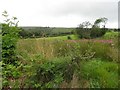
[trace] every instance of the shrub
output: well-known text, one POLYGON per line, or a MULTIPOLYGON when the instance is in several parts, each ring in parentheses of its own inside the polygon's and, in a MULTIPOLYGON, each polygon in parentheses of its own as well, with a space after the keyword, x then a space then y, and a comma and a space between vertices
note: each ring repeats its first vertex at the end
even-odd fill
POLYGON ((84 28, 76 28, 75 34, 76 33, 78 38, 82 38, 89 39, 90 37, 90 33, 91 29, 87 29, 87 30, 84 28))
POLYGON ((69 36, 67 36, 67 39, 69 40, 73 39, 69 36))
POLYGON ((17 67, 19 66, 18 59, 17 61, 16 49, 16 45, 19 35, 19 28, 17 27, 17 23, 16 23, 12 21, 16 21, 17 18, 15 17, 14 16, 12 20, 11 20, 7 18, 8 16, 6 10, 3 14, 3 16, 5 16, 7 20, 6 21, 6 22, 1 24, 2 26, 2 64, 3 62, 2 66, 3 70, 2 76, 3 74, 3 87, 7 88, 10 87, 11 87, 11 80, 15 80, 13 81, 16 82, 16 77, 17 79, 20 75, 20 72, 19 72, 17 67))
MULTIPOLYGON (((5 23, 2 23, 2 57, 3 63, 8 64, 14 64, 16 59, 15 53, 16 45, 18 37, 19 30, 17 26, 18 25, 11 21, 6 21, 6 25, 5 23)), ((4 12, 3 15, 6 16, 7 19, 7 12, 4 12)), ((16 20, 15 16, 13 19, 14 20, 16 20)))
POLYGON ((36 70, 36 75, 34 76, 34 80, 38 82, 36 83, 39 83, 41 87, 52 88, 58 88, 60 84, 64 81, 69 82, 73 79, 72 78, 74 71, 74 64, 72 64, 70 57, 58 57, 60 58, 55 58, 51 60, 46 60, 48 61, 42 62, 44 63, 40 65, 36 70))

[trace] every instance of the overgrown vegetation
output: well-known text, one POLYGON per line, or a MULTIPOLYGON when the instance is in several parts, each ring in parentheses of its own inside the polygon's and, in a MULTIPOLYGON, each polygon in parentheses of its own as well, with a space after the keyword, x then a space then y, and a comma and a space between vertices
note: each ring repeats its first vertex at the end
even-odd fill
POLYGON ((92 60, 87 62, 83 62, 85 63, 85 65, 81 64, 82 66, 81 71, 82 77, 83 77, 88 80, 91 88, 106 88, 104 87, 114 88, 118 87, 118 65, 115 63, 110 62, 106 61, 108 62, 102 60, 102 61, 99 59, 94 59, 92 60))
MULTIPOLYGON (((17 23, 15 23, 13 21, 17 19, 14 16, 12 23, 7 17, 8 17, 7 12, 2 13, 6 18, 6 23, 2 23, 2 57, 3 57, 2 62, 2 67, 3 71, 2 75, 3 89, 16 88, 30 88, 28 89, 37 88, 118 88, 118 82, 119 84, 118 75, 119 77, 118 68, 118 62, 120 62, 118 58, 118 40, 117 42, 118 37, 116 36, 118 32, 108 32, 108 31, 102 35, 98 34, 102 37, 100 37, 96 34, 98 36, 93 36, 94 39, 90 39, 91 37, 91 32, 86 34, 84 31, 89 31, 88 26, 91 25, 88 21, 82 24, 85 25, 85 28, 82 27, 81 31, 85 34, 80 35, 80 38, 90 38, 88 39, 79 39, 77 38, 78 34, 66 36, 52 37, 44 37, 45 33, 43 32, 42 31, 43 38, 36 38, 22 39, 24 38, 19 39, 19 28, 17 27, 17 23), (111 39, 110 37, 111 33, 116 33, 112 37, 111 39)), ((99 27, 99 23, 103 19, 97 19, 94 25, 96 25, 94 29, 96 33, 100 33, 98 31, 104 29, 99 27)), ((25 37, 29 37, 27 36, 25 35, 25 37)))
POLYGON ((20 74, 18 69, 19 63, 17 59, 16 50, 16 46, 19 34, 17 33, 19 33, 19 29, 17 27, 17 23, 15 22, 17 18, 15 17, 14 17, 11 19, 8 18, 8 15, 6 11, 4 11, 3 14, 4 17, 6 18, 5 23, 0 24, 2 25, 2 72, 3 70, 2 75, 3 83, 3 87, 8 88, 12 85, 10 85, 11 80, 15 81, 18 77, 19 79, 20 74))
MULTIPOLYGON (((44 73, 46 73, 46 75, 43 74, 43 76, 46 76, 46 78, 51 79, 46 82, 41 84, 40 82, 36 82, 38 86, 39 87, 71 87, 71 85, 75 77, 74 76, 74 75, 79 78, 77 83, 76 84, 82 83, 81 77, 84 81, 89 81, 84 83, 89 83, 87 87, 89 88, 92 87, 96 88, 97 87, 101 87, 105 88, 105 87, 109 88, 113 87, 117 87, 117 83, 111 80, 111 76, 105 79, 108 79, 103 83, 102 83, 104 79, 100 79, 102 80, 100 81, 97 79, 87 77, 88 76, 83 77, 86 71, 84 71, 85 69, 89 71, 89 69, 96 68, 96 67, 100 69, 100 73, 104 75, 102 72, 102 68, 103 63, 107 63, 103 66, 105 67, 106 65, 106 68, 108 63, 109 67, 112 67, 112 63, 113 65, 114 63, 116 70, 118 70, 118 66, 117 62, 119 62, 118 59, 118 52, 117 47, 112 45, 115 42, 109 43, 108 42, 106 43, 105 41, 101 43, 102 42, 84 41, 78 42, 75 40, 71 42, 72 41, 64 41, 60 40, 58 41, 50 40, 44 39, 46 40, 36 39, 32 40, 28 39, 29 40, 20 40, 20 42, 18 44, 18 50, 21 56, 22 56, 21 59, 24 58, 23 62, 27 61, 26 62, 28 66, 30 65, 30 63, 34 66, 29 67, 30 68, 36 67, 35 72, 36 70, 38 71, 40 70, 39 74, 44 73), (72 77, 71 81, 69 81, 69 83, 65 81, 64 75, 61 73, 64 73, 64 70, 66 70, 70 72, 67 68, 72 70, 73 70, 74 67, 74 73, 71 73, 72 77), (59 80, 61 78, 60 82, 54 82, 56 81, 56 77, 60 75, 56 74, 54 74, 58 71, 62 74, 60 78, 59 76, 59 80), (87 67, 85 66, 89 64, 87 63, 92 63, 93 61, 97 65, 91 64, 93 66, 87 67), (58 68, 60 64, 61 69, 58 70, 57 68, 58 65, 58 68), (99 61, 101 66, 99 67, 97 63, 99 63, 99 61), (48 76, 52 76, 54 78, 48 78, 48 76), (57 64, 53 64, 57 62, 60 62, 56 65, 57 64), (62 69, 67 66, 67 67, 66 69, 62 69), (30 45, 31 43, 31 47, 27 47, 30 45), (66 86, 63 85, 63 83, 66 85, 66 86), (108 84, 108 80, 110 84, 108 84), (40 44, 43 43, 45 44, 40 44), (32 63, 35 62, 34 64, 32 63), (52 74, 49 73, 51 72, 52 74), (70 68, 69 66, 70 64, 70 68)), ((115 79, 118 80, 118 75, 117 71, 112 75, 115 75, 115 79)), ((78 87, 86 88, 85 87, 87 86, 83 85, 78 85, 78 87)), ((97 68, 96 71, 94 70, 90 73, 97 73, 97 68)), ((99 76, 99 78, 104 78, 104 76, 99 76)), ((113 72, 111 71, 110 71, 111 73, 113 72)), ((69 75, 68 72, 67 75, 69 75)), ((95 74, 96 76, 98 75, 96 74, 95 74)), ((108 72, 107 70, 106 73, 108 72)), ((41 76, 41 75, 37 75, 40 76, 41 76)))

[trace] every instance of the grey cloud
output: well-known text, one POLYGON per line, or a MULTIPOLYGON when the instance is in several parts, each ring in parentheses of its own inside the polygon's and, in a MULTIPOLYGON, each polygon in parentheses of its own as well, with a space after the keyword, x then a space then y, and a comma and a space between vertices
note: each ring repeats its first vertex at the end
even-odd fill
POLYGON ((60 4, 56 7, 52 6, 48 6, 47 10, 43 12, 45 12, 48 15, 50 15, 54 17, 59 17, 69 15, 75 15, 80 16, 86 18, 93 19, 101 17, 105 17, 109 19, 110 22, 117 22, 118 18, 118 6, 116 5, 119 5, 115 2, 67 2, 65 3, 60 4))

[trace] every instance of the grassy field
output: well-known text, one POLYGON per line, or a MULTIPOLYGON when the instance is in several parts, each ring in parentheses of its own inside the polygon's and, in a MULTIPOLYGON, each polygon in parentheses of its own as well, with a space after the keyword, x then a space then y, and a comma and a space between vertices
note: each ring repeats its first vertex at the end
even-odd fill
POLYGON ((108 32, 101 38, 102 42, 98 42, 94 40, 88 40, 88 41, 81 39, 83 40, 76 40, 77 38, 73 35, 69 35, 72 39, 73 40, 68 40, 67 36, 49 37, 43 38, 23 39, 19 40, 18 44, 17 45, 17 52, 19 56, 18 56, 20 60, 24 65, 22 72, 24 77, 23 80, 24 86, 22 87, 27 87, 31 84, 31 87, 42 87, 53 88, 57 87, 62 88, 117 88, 118 86, 118 57, 117 37, 116 39, 117 32, 108 32), (105 39, 112 40, 110 43, 105 39), (34 84, 30 83, 34 82, 34 84))
POLYGON ((61 33, 59 32, 65 33, 66 32, 70 32, 76 28, 54 28, 53 27, 52 32, 57 33, 61 33))
POLYGON ((118 35, 118 32, 110 31, 112 32, 108 32, 101 38, 108 39, 114 39, 116 37, 117 39, 118 35))
POLYGON ((39 38, 37 39, 42 39, 55 40, 68 40, 68 36, 73 40, 76 40, 78 38, 74 35, 67 35, 67 36, 63 36, 51 37, 39 38))

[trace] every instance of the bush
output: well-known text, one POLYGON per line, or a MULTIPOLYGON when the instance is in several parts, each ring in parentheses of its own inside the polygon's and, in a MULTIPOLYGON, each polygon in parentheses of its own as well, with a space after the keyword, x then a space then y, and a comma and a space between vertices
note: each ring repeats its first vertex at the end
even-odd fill
POLYGON ((40 65, 36 70, 36 75, 34 76, 34 80, 38 82, 36 83, 39 83, 41 87, 52 88, 58 88, 60 84, 64 81, 69 82, 73 79, 72 78, 74 71, 74 64, 72 64, 70 57, 58 57, 60 58, 55 58, 51 60, 46 60, 48 61, 42 62, 44 63, 40 65))
POLYGON ((3 63, 8 64, 14 64, 16 60, 15 52, 17 40, 18 39, 18 35, 19 29, 16 27, 9 26, 8 24, 2 24, 2 57, 3 63))
MULTIPOLYGON (((4 23, 0 24, 2 25, 2 61, 3 65, 2 63, 3 74, 2 72, 3 78, 3 87, 7 88, 10 87, 11 87, 11 79, 15 81, 13 82, 16 82, 16 80, 14 80, 20 76, 20 72, 19 72, 17 67, 19 66, 18 60, 17 59, 16 50, 16 46, 19 35, 19 28, 17 27, 17 23, 16 23, 12 21, 16 21, 17 18, 15 17, 13 17, 13 20, 7 19, 6 22, 7 23, 4 23)), ((5 15, 6 19, 8 16, 6 10, 3 14, 4 17, 5 15)))
POLYGON ((91 29, 87 29, 87 30, 84 28, 76 28, 75 34, 76 33, 78 37, 78 38, 82 38, 89 39, 90 37, 90 35, 91 29))
MULTIPOLYGON (((20 31, 18 27, 17 28, 17 23, 15 23, 15 22, 17 18, 15 17, 14 16, 11 20, 9 19, 5 20, 6 22, 1 24, 2 28, 2 57, 3 63, 8 64, 14 64, 16 59, 15 52, 17 40, 18 40, 19 32, 20 31)), ((3 14, 4 17, 5 15, 5 18, 8 18, 8 15, 6 11, 4 11, 3 14)))
POLYGON ((69 36, 67 36, 67 39, 69 40, 73 39, 69 36))

